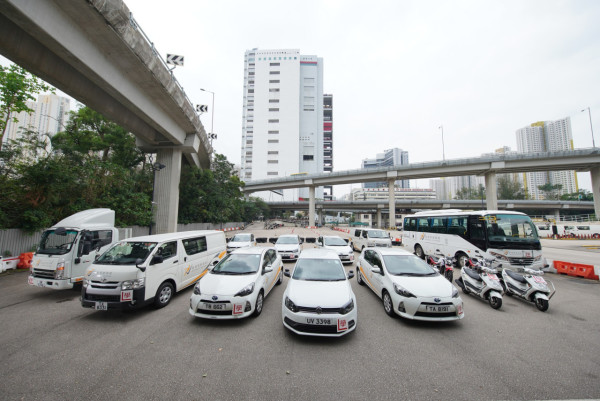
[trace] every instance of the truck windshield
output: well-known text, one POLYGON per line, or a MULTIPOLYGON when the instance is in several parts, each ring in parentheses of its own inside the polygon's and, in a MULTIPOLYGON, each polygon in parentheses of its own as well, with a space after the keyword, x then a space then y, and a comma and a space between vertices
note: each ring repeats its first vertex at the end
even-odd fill
POLYGON ((523 215, 497 214, 485 216, 489 246, 492 248, 531 249, 538 249, 540 243, 537 231, 529 216, 523 215))
POLYGON ((37 252, 38 254, 57 255, 63 255, 69 253, 72 248, 78 233, 76 230, 60 230, 58 235, 54 230, 48 230, 43 233, 37 252))
POLYGON ((116 244, 107 251, 93 263, 98 264, 123 265, 133 265, 138 258, 145 260, 156 246, 158 244, 154 242, 128 242, 124 241, 116 244))

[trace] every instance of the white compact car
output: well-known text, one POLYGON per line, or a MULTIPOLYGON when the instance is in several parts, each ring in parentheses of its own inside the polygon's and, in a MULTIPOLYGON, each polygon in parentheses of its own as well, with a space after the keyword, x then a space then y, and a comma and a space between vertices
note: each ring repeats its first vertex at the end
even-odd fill
POLYGON ((335 337, 342 336, 356 329, 357 321, 357 302, 349 281, 354 276, 351 270, 347 277, 337 253, 329 250, 316 248, 304 250, 297 261, 291 274, 286 268, 284 274, 290 278, 283 296, 282 313, 283 326, 297 334, 314 336, 335 337))
POLYGON ((230 253, 235 250, 241 248, 253 246, 256 246, 257 244, 254 234, 250 233, 238 233, 233 236, 227 243, 227 253, 230 253))
POLYGON ((331 250, 337 253, 342 263, 352 263, 354 260, 354 251, 350 246, 345 240, 338 236, 322 236, 317 239, 317 245, 322 248, 331 250))
POLYGON ((298 235, 291 234, 287 235, 283 235, 279 236, 275 244, 276 250, 283 260, 296 260, 299 256, 302 249, 302 245, 303 241, 298 235))
POLYGON ((248 247, 234 251, 226 256, 195 285, 190 301, 189 314, 198 317, 212 319, 236 319, 246 317, 250 315, 257 316, 261 314, 264 300, 276 284, 280 284, 283 280, 283 266, 281 258, 273 247, 248 247))
POLYGON ((410 252, 401 249, 381 248, 366 248, 362 251, 357 264, 357 282, 361 285, 366 285, 370 288, 382 299, 385 312, 391 316, 398 315, 405 318, 419 320, 440 321, 455 320, 464 318, 463 301, 459 296, 456 287, 425 262, 410 252))

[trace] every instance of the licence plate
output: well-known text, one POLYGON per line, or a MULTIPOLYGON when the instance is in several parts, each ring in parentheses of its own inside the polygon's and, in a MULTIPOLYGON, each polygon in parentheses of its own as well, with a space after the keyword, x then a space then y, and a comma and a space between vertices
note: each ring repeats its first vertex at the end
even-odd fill
POLYGON ((201 309, 212 310, 226 310, 226 305, 224 304, 216 304, 206 303, 202 303, 201 308, 201 309))
POLYGON ((97 310, 107 310, 108 308, 107 302, 95 302, 95 306, 94 309, 97 310))
POLYGON ((425 305, 425 311, 427 312, 440 313, 449 312, 449 306, 435 306, 425 305))
POLYGON ((306 318, 306 322, 307 324, 316 325, 331 325, 332 323, 332 319, 320 318, 306 318))

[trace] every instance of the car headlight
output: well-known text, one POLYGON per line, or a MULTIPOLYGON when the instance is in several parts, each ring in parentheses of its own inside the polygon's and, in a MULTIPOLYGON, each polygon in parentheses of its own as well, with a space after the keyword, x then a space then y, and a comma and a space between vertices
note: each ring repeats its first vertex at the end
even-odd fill
POLYGON ((497 259, 509 262, 509 258, 505 255, 495 252, 489 251, 490 255, 491 255, 497 259))
POLYGON ((287 308, 291 311, 294 312, 298 312, 298 307, 286 296, 284 303, 287 308))
POLYGON ((193 290, 193 294, 197 295, 201 295, 200 285, 199 283, 195 285, 193 290))
POLYGON ((459 293, 456 287, 453 286, 452 294, 452 298, 458 298, 459 294, 459 293))
POLYGON ((244 287, 238 292, 233 296, 246 296, 252 293, 254 289, 254 283, 252 283, 244 287))
POLYGON ((394 289, 396 293, 402 296, 410 298, 411 297, 417 298, 416 297, 416 296, 401 286, 395 283, 394 284, 394 289))
POLYGON ((139 278, 141 279, 129 280, 123 281, 121 285, 121 289, 124 290, 137 289, 141 288, 145 286, 145 278, 139 278))
POLYGON ((57 279, 62 279, 64 278, 65 262, 63 261, 58 263, 56 268, 54 278, 57 279))
POLYGON ((82 280, 82 285, 85 289, 86 288, 89 286, 89 279, 88 279, 84 277, 83 282, 82 280))
POLYGON ((351 298, 350 302, 341 308, 340 309, 340 314, 344 315, 348 313, 354 309, 354 303, 352 299, 351 298))

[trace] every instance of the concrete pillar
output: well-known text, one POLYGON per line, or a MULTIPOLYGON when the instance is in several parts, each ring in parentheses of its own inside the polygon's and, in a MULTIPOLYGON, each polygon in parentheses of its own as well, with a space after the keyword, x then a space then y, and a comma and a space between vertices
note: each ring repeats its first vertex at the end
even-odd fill
MULTIPOLYGON (((554 218, 556 223, 559 223, 560 221, 560 210, 558 209, 557 208, 554 212, 554 218)), ((561 234, 563 233, 558 233, 561 234)))
POLYGON ((378 206, 377 211, 377 227, 379 228, 383 228, 382 225, 382 212, 380 208, 378 206))
POLYGON ((172 148, 157 151, 157 162, 163 164, 164 168, 155 172, 155 182, 154 201, 156 227, 154 231, 155 234, 177 232, 177 227, 179 192, 179 187, 181 171, 182 150, 172 148))
POLYGON ((323 209, 319 209, 318 214, 318 221, 319 225, 323 226, 323 218, 324 212, 323 214, 323 209))
POLYGON ((309 186, 309 213, 308 218, 309 218, 308 222, 309 226, 313 226, 314 225, 315 213, 315 186, 310 185, 312 186, 309 186))
POLYGON ((495 172, 489 172, 485 174, 486 198, 486 208, 489 210, 498 210, 497 187, 497 181, 495 172))
POLYGON ((600 167, 593 167, 590 172, 591 175, 592 191, 594 199, 594 206, 595 214, 597 218, 600 216, 600 167))
POLYGON ((395 190, 394 188, 396 179, 392 179, 388 179, 389 199, 389 227, 391 228, 396 226, 395 215, 395 190))

